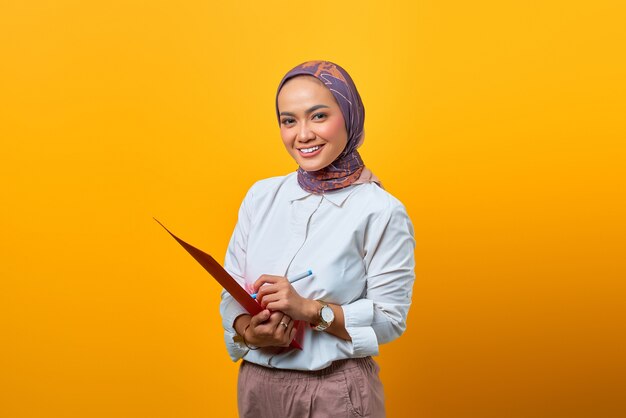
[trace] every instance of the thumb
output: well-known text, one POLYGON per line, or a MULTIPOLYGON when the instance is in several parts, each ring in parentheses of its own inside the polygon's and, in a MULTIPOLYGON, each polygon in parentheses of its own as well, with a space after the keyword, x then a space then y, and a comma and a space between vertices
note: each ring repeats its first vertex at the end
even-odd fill
POLYGON ((263 311, 256 315, 251 318, 251 326, 255 327, 269 319, 270 315, 270 311, 267 309, 263 310, 263 311))

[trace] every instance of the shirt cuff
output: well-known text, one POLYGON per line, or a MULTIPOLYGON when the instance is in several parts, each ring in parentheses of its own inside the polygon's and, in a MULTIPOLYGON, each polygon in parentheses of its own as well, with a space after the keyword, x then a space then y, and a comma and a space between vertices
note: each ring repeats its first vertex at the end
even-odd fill
POLYGON ((229 331, 224 331, 224 338, 227 350, 228 353, 231 359, 235 362, 241 358, 242 358, 248 353, 249 349, 240 345, 240 344, 234 342, 233 338, 236 334, 229 331))
POLYGON ((374 312, 373 301, 369 299, 361 299, 346 305, 341 305, 344 313, 344 320, 346 328, 351 327, 355 327, 372 326, 374 312))
POLYGON ((375 356, 379 354, 379 348, 377 338, 373 328, 369 327, 347 327, 346 329, 350 336, 352 341, 352 348, 354 357, 375 356))
POLYGON ((379 350, 377 338, 372 326, 374 312, 373 301, 368 299, 360 299, 352 303, 341 306, 344 313, 345 328, 351 338, 352 342, 353 355, 356 357, 362 357, 379 354, 379 350))
POLYGON ((249 314, 234 298, 230 298, 230 301, 225 303, 224 309, 222 313, 222 325, 225 330, 234 331, 233 325, 236 318, 243 314, 249 314))

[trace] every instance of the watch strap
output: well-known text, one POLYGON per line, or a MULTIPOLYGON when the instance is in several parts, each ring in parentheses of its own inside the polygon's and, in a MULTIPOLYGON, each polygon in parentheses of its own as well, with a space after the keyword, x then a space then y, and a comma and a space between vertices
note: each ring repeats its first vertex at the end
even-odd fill
POLYGON ((330 308, 328 304, 320 300, 316 301, 321 304, 321 306, 318 312, 319 323, 315 325, 312 324, 311 326, 314 330, 319 331, 323 331, 327 329, 332 323, 332 320, 330 323, 325 321, 322 314, 322 310, 325 308, 330 308))

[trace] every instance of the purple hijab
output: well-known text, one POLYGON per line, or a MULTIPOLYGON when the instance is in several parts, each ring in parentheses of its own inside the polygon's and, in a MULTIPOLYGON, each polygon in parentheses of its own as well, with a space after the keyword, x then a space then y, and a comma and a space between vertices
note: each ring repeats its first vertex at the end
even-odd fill
POLYGON ((364 164, 356 148, 361 144, 364 130, 364 118, 365 114, 364 107, 356 87, 349 74, 340 66, 328 61, 309 61, 296 66, 285 75, 278 86, 276 97, 276 112, 280 127, 280 116, 278 106, 278 94, 287 80, 299 75, 312 75, 321 81, 331 92, 339 105, 345 121, 348 137, 346 147, 334 162, 318 171, 306 171, 299 167, 297 172, 299 185, 305 190, 312 193, 322 193, 343 188, 355 183, 360 177, 364 169, 364 164))

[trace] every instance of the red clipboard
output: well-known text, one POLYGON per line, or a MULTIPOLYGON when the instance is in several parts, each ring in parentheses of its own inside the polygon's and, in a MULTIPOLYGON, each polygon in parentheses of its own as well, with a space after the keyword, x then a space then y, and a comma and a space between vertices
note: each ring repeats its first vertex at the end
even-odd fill
MULTIPOLYGON (((210 255, 180 239, 171 232, 159 221, 155 218, 152 218, 158 223, 207 271, 238 303, 252 315, 256 315, 265 309, 241 287, 233 277, 210 255)), ((297 349, 303 349, 296 339, 302 334, 301 321, 297 321, 294 325, 297 329, 296 334, 296 338, 291 342, 290 346, 297 349)))

